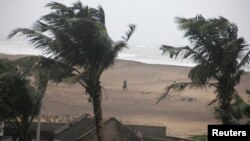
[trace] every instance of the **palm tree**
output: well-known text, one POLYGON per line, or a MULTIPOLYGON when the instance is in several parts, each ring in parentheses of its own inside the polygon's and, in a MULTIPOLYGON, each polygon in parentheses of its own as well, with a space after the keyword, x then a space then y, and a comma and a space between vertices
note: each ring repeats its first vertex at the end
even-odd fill
MULTIPOLYGON (((244 116, 245 114, 248 118, 249 120, 250 118, 250 104, 247 104, 247 102, 244 102, 245 105, 244 109, 245 107, 244 112, 244 116)), ((250 95, 250 91, 248 88, 246 91, 246 94, 250 95)), ((250 120, 246 123, 250 125, 250 120)), ((249 101, 248 100, 248 102, 249 102, 249 101)))
MULTIPOLYGON (((41 67, 40 60, 44 58, 45 57, 37 56, 26 56, 28 57, 23 57, 13 61, 10 61, 6 59, 1 59, 0 62, 1 69, 2 75, 13 73, 18 73, 24 79, 29 79, 29 77, 35 78, 33 79, 36 81, 31 84, 36 90, 40 97, 40 108, 42 105, 42 100, 45 94, 49 80, 51 80, 55 82, 61 81, 62 79, 66 79, 68 76, 68 74, 63 72, 59 72, 42 68, 41 67), (8 70, 13 70, 11 71, 8 70)), ((37 139, 35 140, 40 140, 40 109, 36 109, 38 110, 37 121, 38 119, 37 126, 37 139)))
POLYGON ((196 17, 187 19, 185 18, 176 18, 176 22, 179 24, 179 29, 184 31, 184 37, 188 38, 191 43, 192 47, 187 46, 183 47, 174 47, 166 45, 162 45, 160 49, 166 54, 169 53, 170 57, 176 57, 180 56, 184 59, 191 58, 197 65, 190 70, 188 77, 191 81, 187 82, 176 83, 171 85, 166 88, 166 92, 160 97, 158 102, 166 97, 171 91, 179 92, 183 90, 187 87, 192 88, 200 88, 209 86, 210 87, 215 87, 215 92, 217 95, 215 102, 218 100, 218 106, 220 110, 220 116, 223 124, 233 124, 232 112, 231 103, 234 95, 237 95, 237 91, 235 90, 235 86, 239 83, 241 77, 244 72, 243 67, 250 63, 250 51, 246 52, 247 48, 244 38, 237 36, 238 29, 236 25, 230 22, 225 18, 221 17, 217 18, 206 19, 200 15, 196 16, 196 17))
MULTIPOLYGON (((42 100, 44 96, 46 89, 47 89, 48 81, 51 80, 55 82, 58 82, 69 77, 67 73, 63 72, 59 72, 42 68, 41 67, 40 60, 44 59, 44 57, 36 56, 28 56, 12 61, 7 60, 9 59, 0 59, 0 96, 0 110, 1 108, 0 117, 0 121, 7 120, 12 123, 13 127, 17 127, 15 129, 19 140, 30 140, 30 136, 29 127, 34 118, 35 117, 40 116, 40 109, 42 105, 42 100), (26 93, 26 90, 24 93, 26 97, 27 101, 23 102, 33 103, 32 107, 26 107, 22 105, 16 105, 13 107, 16 101, 12 102, 8 101, 8 99, 16 99, 21 101, 25 98, 19 99, 18 94, 23 91, 19 89, 16 91, 10 91, 10 87, 15 88, 19 85, 23 86, 22 81, 27 86, 28 90, 33 93, 26 93), (16 107, 28 108, 32 112, 26 113, 22 112, 18 113, 23 115, 12 115, 10 111, 16 111, 16 107), (23 122, 19 120, 21 116, 26 114, 26 117, 30 119, 29 122, 23 122), (35 81, 32 83, 28 81, 29 77, 33 77, 35 81), (27 136, 23 137, 24 134, 27 134, 27 136)), ((39 141, 39 131, 37 131, 37 138, 39 141)), ((39 120, 37 126, 39 129, 39 120)), ((29 119, 24 119, 27 121, 29 119)))
MULTIPOLYGON (((20 72, 27 77, 28 76, 33 76, 31 77, 35 78, 35 84, 32 84, 35 86, 39 93, 41 97, 41 100, 40 107, 42 107, 42 100, 45 94, 47 87, 49 79, 57 78, 58 74, 51 71, 43 69, 40 68, 38 62, 39 64, 39 59, 42 57, 31 56, 27 56, 29 57, 24 57, 17 60, 10 62, 13 64, 17 66, 20 72)), ((37 116, 37 124, 36 137, 36 141, 40 141, 40 136, 41 118, 41 113, 40 115, 41 109, 39 109, 39 112, 37 116)), ((59 77, 62 78, 62 76, 59 77)))
MULTIPOLYGON (((42 106, 42 100, 45 94, 49 80, 51 80, 54 82, 58 82, 62 80, 62 79, 66 79, 70 76, 68 73, 60 72, 55 71, 44 68, 41 67, 40 60, 44 59, 44 57, 38 56, 27 56, 29 57, 24 57, 19 59, 12 62, 12 64, 16 65, 23 74, 27 76, 31 76, 35 79, 35 83, 32 85, 36 86, 36 88, 41 96, 41 108, 42 106)), ((36 141, 39 141, 40 139, 41 116, 40 111, 42 110, 39 110, 39 113, 37 117, 37 124, 36 137, 36 141)))
POLYGON ((101 6, 97 8, 89 8, 88 6, 84 6, 81 2, 74 3, 73 6, 69 7, 57 2, 53 2, 46 5, 54 11, 44 16, 38 21, 36 23, 32 29, 23 28, 19 28, 13 31, 9 36, 10 38, 19 33, 28 37, 30 42, 38 49, 42 50, 50 58, 42 58, 39 63, 41 67, 66 74, 71 77, 73 81, 78 83, 85 89, 85 93, 90 96, 89 101, 92 101, 95 117, 97 137, 98 137, 98 141, 104 141, 103 128, 102 106, 101 108, 102 95, 100 78, 103 72, 115 63, 115 59, 120 51, 127 46, 127 43, 135 29, 135 25, 130 25, 125 37, 122 37, 122 40, 117 42, 112 41, 108 35, 105 23, 105 13, 101 6))
POLYGON ((4 70, 4 68, 9 68, 5 72, 1 72, 0 77, 0 119, 4 121, 6 120, 11 124, 15 131, 19 141, 31 141, 31 136, 29 131, 30 127, 31 124, 33 120, 38 114, 40 110, 42 96, 39 90, 32 86, 31 86, 29 82, 24 75, 15 69, 14 69, 12 64, 7 64, 5 59, 5 61, 4 66, 2 70, 4 70))

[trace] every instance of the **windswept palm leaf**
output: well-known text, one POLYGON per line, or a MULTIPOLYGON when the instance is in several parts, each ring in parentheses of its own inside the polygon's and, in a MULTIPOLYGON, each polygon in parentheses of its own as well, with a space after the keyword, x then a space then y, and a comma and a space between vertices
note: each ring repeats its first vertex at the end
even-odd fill
POLYGON ((246 91, 247 94, 250 94, 250 90, 248 88, 246 91))
POLYGON ((189 82, 182 82, 178 83, 175 83, 170 85, 166 88, 164 93, 158 98, 157 103, 161 102, 164 99, 171 93, 177 93, 181 92, 187 88, 206 88, 206 86, 217 85, 214 83, 206 83, 202 85, 199 84, 201 83, 189 82))
POLYGON ((240 62, 238 66, 239 68, 244 67, 250 63, 250 51, 248 51, 245 55, 240 62))

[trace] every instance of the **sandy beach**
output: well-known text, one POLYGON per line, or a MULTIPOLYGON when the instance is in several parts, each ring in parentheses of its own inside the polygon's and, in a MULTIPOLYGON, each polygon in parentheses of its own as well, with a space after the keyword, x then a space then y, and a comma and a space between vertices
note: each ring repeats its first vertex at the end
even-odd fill
MULTIPOLYGON (((103 73, 101 80, 103 88, 103 100, 102 104, 104 117, 114 117, 126 124, 155 125, 167 127, 167 135, 187 138, 192 135, 202 134, 206 134, 208 124, 218 124, 212 112, 212 106, 208 107, 206 105, 214 99, 213 89, 209 88, 208 89, 186 90, 179 94, 172 94, 165 100, 158 104, 156 104, 157 99, 161 94, 166 86, 174 82, 189 81, 187 75, 190 69, 189 67, 145 64, 131 61, 117 60, 114 66, 103 73), (125 78, 128 83, 128 91, 122 91, 122 82, 125 78)), ((92 104, 88 102, 88 96, 84 93, 84 89, 78 84, 57 84, 50 83, 43 101, 42 114, 46 115, 69 115, 73 117, 77 117, 86 113, 92 113, 92 104)), ((246 73, 242 78, 240 84, 237 88, 238 92, 245 97, 247 96, 244 93, 246 88, 250 88, 250 73, 246 73)), ((1 57, 7 57, 11 59, 21 57, 1 55, 1 57)))

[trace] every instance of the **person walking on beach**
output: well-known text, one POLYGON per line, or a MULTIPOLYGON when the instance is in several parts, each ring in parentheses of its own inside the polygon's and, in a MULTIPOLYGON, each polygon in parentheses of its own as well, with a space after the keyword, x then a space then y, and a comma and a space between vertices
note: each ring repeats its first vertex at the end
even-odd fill
POLYGON ((123 82, 123 91, 126 91, 124 90, 128 91, 127 85, 127 81, 125 79, 123 82))

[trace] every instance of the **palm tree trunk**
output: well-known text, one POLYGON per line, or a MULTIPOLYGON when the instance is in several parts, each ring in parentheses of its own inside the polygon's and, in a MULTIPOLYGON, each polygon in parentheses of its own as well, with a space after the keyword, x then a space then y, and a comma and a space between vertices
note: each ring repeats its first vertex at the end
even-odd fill
POLYGON ((19 141, 29 141, 33 140, 31 138, 30 129, 29 120, 29 116, 26 114, 22 115, 24 116, 20 116, 23 117, 20 122, 21 124, 21 125, 18 131, 19 131, 19 141))
POLYGON ((31 134, 29 133, 29 129, 21 129, 19 135, 18 134, 19 138, 18 136, 19 141, 31 141, 32 139, 31 138, 31 134))
POLYGON ((98 141, 105 141, 104 138, 103 122, 102 112, 101 101, 101 90, 99 87, 98 89, 94 95, 93 96, 93 104, 95 119, 96 130, 98 141))
POLYGON ((227 79, 225 79, 219 83, 219 87, 218 89, 220 101, 219 103, 219 107, 222 111, 220 113, 221 118, 223 126, 224 125, 228 125, 233 124, 232 121, 232 116, 231 118, 232 114, 231 116, 232 113, 231 104, 234 91, 234 87, 228 83, 227 79))

